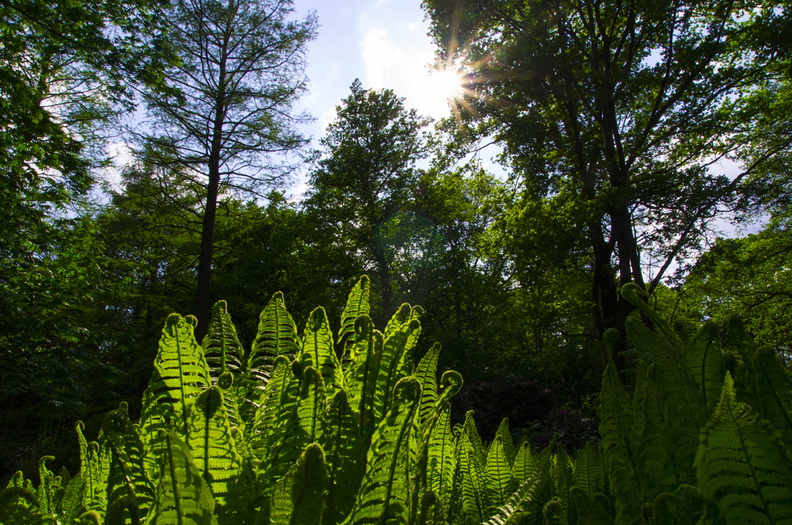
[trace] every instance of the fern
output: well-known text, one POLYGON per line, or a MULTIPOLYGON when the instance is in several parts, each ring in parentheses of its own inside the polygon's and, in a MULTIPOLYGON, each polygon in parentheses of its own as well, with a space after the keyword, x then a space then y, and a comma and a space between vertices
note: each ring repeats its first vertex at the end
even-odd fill
POLYGON ((134 512, 140 520, 145 520, 154 498, 154 489, 146 476, 143 462, 144 450, 143 443, 135 425, 130 421, 126 404, 122 403, 119 408, 108 413, 103 420, 102 429, 112 453, 107 484, 107 501, 119 511, 123 513, 123 509, 134 508, 134 512), (117 505, 122 499, 124 503, 117 505))
POLYGON ((349 293, 347 301, 341 317, 341 325, 338 334, 337 346, 341 349, 343 355, 351 360, 355 358, 349 354, 348 349, 354 340, 356 331, 355 324, 358 317, 363 316, 368 316, 370 309, 369 303, 370 287, 370 280, 364 274, 349 293))
POLYGON ((248 356, 246 369, 252 382, 260 388, 268 381, 270 372, 278 356, 284 356, 290 360, 295 359, 300 350, 301 345, 297 332, 297 328, 291 316, 286 309, 282 292, 276 292, 263 310, 260 315, 257 334, 248 356))
POLYGON ((722 359, 722 353, 716 343, 717 327, 714 323, 709 322, 704 325, 695 336, 685 346, 682 351, 684 364, 697 384, 704 399, 704 403, 711 411, 719 400, 724 374, 722 359))
POLYGON ((304 368, 313 367, 320 372, 326 386, 330 390, 344 387, 343 371, 334 350, 332 331, 330 329, 325 310, 321 307, 316 309, 311 313, 305 329, 302 348, 300 354, 300 361, 304 368))
POLYGON ((517 482, 524 482, 533 474, 535 466, 535 459, 532 453, 529 441, 524 441, 518 450, 512 468, 512 472, 513 476, 517 482))
POLYGON ((368 451, 366 472, 353 508, 344 523, 348 525, 376 524, 381 525, 406 523, 410 514, 411 497, 410 493, 409 450, 409 433, 420 398, 420 388, 416 379, 408 377, 401 380, 394 389, 394 402, 386 417, 379 424, 368 451))
POLYGON ((201 393, 191 408, 188 438, 188 444, 196 467, 208 483, 219 511, 224 510, 231 483, 235 482, 241 473, 241 458, 237 451, 223 406, 223 393, 216 385, 201 393))
POLYGON ((638 491, 639 486, 635 474, 635 467, 631 453, 628 431, 632 426, 632 414, 630 410, 630 401, 612 364, 608 364, 604 373, 601 400, 600 429, 607 468, 608 479, 616 499, 616 522, 620 524, 640 523, 641 519, 640 497, 638 491))
POLYGON ((338 523, 350 512, 365 471, 365 452, 357 415, 349 404, 346 392, 339 390, 333 397, 324 418, 324 432, 320 441, 326 453, 329 475, 327 502, 323 522, 327 525, 338 523))
POLYGON ((450 409, 446 408, 437 420, 437 424, 433 428, 428 439, 427 462, 426 469, 427 489, 446 502, 450 499, 456 465, 455 446, 450 419, 450 409))
POLYGON ((421 424, 427 422, 433 412, 438 399, 438 394, 436 374, 440 351, 440 345, 435 343, 423 357, 416 369, 414 375, 419 382, 421 387, 421 399, 419 411, 419 420, 421 424))
POLYGON ((173 313, 166 321, 155 362, 153 375, 144 394, 141 421, 142 437, 146 448, 149 452, 144 460, 150 479, 155 480, 160 470, 155 458, 162 456, 165 445, 165 437, 168 432, 177 432, 181 439, 187 440, 189 419, 187 408, 203 390, 209 387, 211 383, 207 365, 202 348, 196 342, 193 332, 195 324, 194 318, 185 318, 173 313))
POLYGON ((164 451, 156 496, 154 513, 148 523, 152 525, 218 525, 213 511, 215 504, 210 489, 195 465, 189 448, 174 433, 168 433, 163 441, 164 451))
POLYGON ((504 504, 515 488, 515 481, 511 472, 511 466, 508 461, 504 443, 503 435, 499 432, 491 444, 487 455, 485 468, 486 476, 486 480, 485 484, 487 488, 490 504, 497 506, 504 504))
POLYGON ((220 375, 226 372, 230 372, 238 377, 245 370, 244 357, 244 350, 238 338, 237 333, 227 309, 226 301, 218 301, 212 308, 207 334, 202 341, 206 359, 212 379, 216 382, 220 375))
POLYGON ((378 331, 373 329, 372 321, 366 316, 362 316, 357 319, 355 326, 355 340, 353 345, 352 360, 346 374, 350 405, 358 412, 361 431, 365 436, 370 437, 373 433, 379 420, 375 412, 375 396, 383 349, 383 335, 378 331))
POLYGON ((728 523, 792 523, 792 457, 775 430, 770 424, 757 418, 748 406, 736 401, 733 379, 727 373, 720 401, 711 420, 701 433, 701 443, 695 462, 698 475, 698 486, 704 497, 714 499, 728 523))
POLYGON ((276 486, 273 492, 270 515, 270 525, 317 525, 321 523, 324 510, 328 479, 328 471, 322 447, 317 444, 309 444, 286 475, 276 486))
POLYGON ((792 447, 792 378, 779 362, 775 351, 769 348, 760 348, 755 352, 754 365, 756 373, 755 385, 759 406, 760 415, 780 431, 787 447, 792 447))

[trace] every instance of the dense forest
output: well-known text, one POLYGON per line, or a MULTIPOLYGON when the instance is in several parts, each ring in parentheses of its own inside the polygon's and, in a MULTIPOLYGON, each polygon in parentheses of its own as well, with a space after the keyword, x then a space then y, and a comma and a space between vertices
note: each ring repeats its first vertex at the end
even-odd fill
POLYGON ((438 123, 418 114, 392 89, 372 90, 355 78, 316 148, 301 133, 295 102, 306 93, 306 46, 320 30, 316 16, 296 17, 291 0, 69 0, 0 1, 0 208, 0 523, 37 523, 51 513, 68 523, 497 523, 792 523, 792 346, 792 179, 789 175, 792 128, 792 12, 784 2, 700 0, 423 0, 440 66, 459 73, 464 88, 451 100, 452 116, 438 123), (740 446, 770 463, 746 474, 739 466, 714 468, 729 434, 748 436, 740 446), (757 482, 761 503, 728 502, 724 494, 754 490, 717 485, 727 469, 757 482), (131 153, 116 186, 101 183, 114 164, 109 144, 123 144, 131 153), (497 144, 503 176, 492 173, 476 152, 497 144), (309 188, 299 200, 286 198, 295 173, 306 174, 309 188), (188 499, 202 517, 161 518, 188 499), (376 495, 389 457, 387 496, 376 495), (177 361, 180 393, 170 391, 177 361), (205 429, 206 443, 200 444, 193 427, 205 429), (183 421, 183 436, 167 428, 183 421), (369 365, 384 371, 368 379, 369 365))

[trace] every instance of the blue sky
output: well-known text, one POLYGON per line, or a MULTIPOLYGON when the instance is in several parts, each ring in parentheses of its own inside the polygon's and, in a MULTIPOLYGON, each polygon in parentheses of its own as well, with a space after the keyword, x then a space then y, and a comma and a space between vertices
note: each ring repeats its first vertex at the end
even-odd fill
POLYGON ((349 94, 349 87, 356 78, 360 78, 365 88, 389 88, 405 99, 406 105, 417 109, 421 114, 437 118, 445 116, 450 112, 443 94, 434 93, 428 66, 434 59, 434 46, 427 34, 428 26, 418 0, 294 0, 295 16, 302 17, 313 10, 317 12, 319 24, 318 37, 308 45, 308 61, 309 93, 298 102, 297 108, 306 110, 316 118, 316 122, 303 131, 316 141, 322 136, 327 125, 333 120, 335 106, 349 94))

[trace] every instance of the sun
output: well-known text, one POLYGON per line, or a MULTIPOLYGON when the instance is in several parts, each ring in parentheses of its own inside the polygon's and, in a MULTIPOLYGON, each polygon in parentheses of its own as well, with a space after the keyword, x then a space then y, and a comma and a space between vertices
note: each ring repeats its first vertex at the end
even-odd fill
POLYGON ((435 118, 444 118, 453 112, 453 109, 465 95, 465 77, 461 71, 451 68, 444 69, 438 68, 427 68, 421 76, 416 75, 415 82, 410 88, 413 93, 414 102, 420 113, 435 118))
POLYGON ((429 88, 432 92, 432 96, 437 99, 444 99, 447 101, 452 101, 461 97, 464 95, 463 76, 460 72, 452 69, 435 69, 430 72, 429 77, 429 88))

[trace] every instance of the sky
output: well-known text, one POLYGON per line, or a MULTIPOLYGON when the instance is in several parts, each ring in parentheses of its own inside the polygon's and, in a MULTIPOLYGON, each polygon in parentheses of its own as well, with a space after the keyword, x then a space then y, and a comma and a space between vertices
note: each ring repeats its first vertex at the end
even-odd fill
POLYGON ((419 0, 294 0, 295 17, 303 17, 314 10, 318 14, 318 37, 307 46, 309 92, 296 103, 297 110, 305 110, 316 118, 315 122, 303 129, 304 134, 313 138, 316 147, 327 126, 334 119, 336 106, 349 95, 352 82, 359 77, 364 88, 380 89, 385 88, 393 89, 398 96, 405 97, 405 106, 417 109, 420 114, 438 119, 451 113, 446 99, 447 90, 438 79, 439 75, 430 75, 430 65, 434 60, 435 47, 427 33, 429 25, 424 19, 419 0))

